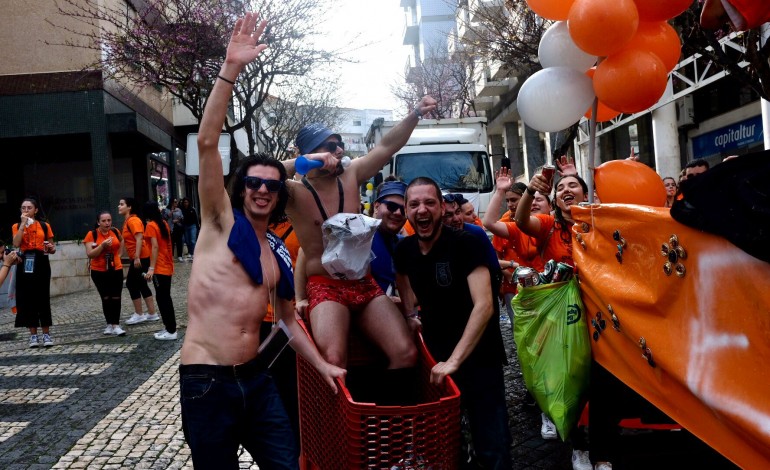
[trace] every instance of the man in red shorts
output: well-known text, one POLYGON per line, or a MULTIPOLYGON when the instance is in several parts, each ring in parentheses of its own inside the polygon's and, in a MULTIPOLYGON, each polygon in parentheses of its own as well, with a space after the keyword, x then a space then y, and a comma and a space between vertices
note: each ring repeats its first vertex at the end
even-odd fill
MULTIPOLYGON (((308 302, 307 313, 315 342, 325 360, 340 367, 346 367, 348 360, 348 341, 351 322, 388 357, 387 370, 377 376, 381 380, 382 388, 389 391, 382 396, 397 402, 397 393, 404 393, 414 386, 417 351, 403 315, 368 273, 363 279, 345 280, 332 278, 323 266, 321 260, 324 249, 321 226, 325 220, 338 213, 360 213, 359 186, 378 172, 407 141, 422 115, 430 112, 437 106, 434 99, 426 96, 418 104, 414 111, 383 137, 382 141, 365 156, 353 160, 347 168, 343 169, 340 161, 343 155, 341 137, 320 124, 311 124, 301 129, 295 141, 300 153, 309 159, 323 161, 323 167, 311 170, 299 181, 287 180, 286 185, 290 195, 286 211, 295 230, 305 256, 306 291, 308 302)), ((294 160, 284 162, 290 177, 294 174, 294 160)))

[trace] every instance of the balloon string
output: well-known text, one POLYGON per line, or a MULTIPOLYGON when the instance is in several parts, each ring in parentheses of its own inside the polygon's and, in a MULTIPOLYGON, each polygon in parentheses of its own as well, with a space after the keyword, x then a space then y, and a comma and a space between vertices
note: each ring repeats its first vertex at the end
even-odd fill
MULTIPOLYGON (((588 170, 585 176, 589 194, 588 195, 589 204, 593 205, 594 201, 594 171, 596 164, 595 158, 596 136, 596 128, 598 109, 598 97, 595 96, 592 106, 592 112, 589 121, 589 152, 588 170)), ((601 56, 597 58, 596 68, 600 65, 605 58, 601 56)))
POLYGON ((598 111, 598 98, 595 96, 592 106, 592 111, 589 123, 589 147, 588 170, 585 176, 588 189, 588 200, 589 204, 594 204, 594 177, 595 155, 596 123, 596 118, 598 111))

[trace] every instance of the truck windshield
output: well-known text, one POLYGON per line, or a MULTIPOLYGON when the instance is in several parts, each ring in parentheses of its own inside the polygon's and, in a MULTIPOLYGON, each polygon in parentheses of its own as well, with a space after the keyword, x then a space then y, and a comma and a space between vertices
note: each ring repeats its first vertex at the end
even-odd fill
POLYGON ((491 170, 489 166, 487 154, 483 152, 457 151, 455 152, 425 153, 414 153, 397 155, 396 168, 397 175, 407 184, 416 177, 425 176, 436 181, 442 190, 454 192, 488 192, 493 190, 493 184, 491 170))

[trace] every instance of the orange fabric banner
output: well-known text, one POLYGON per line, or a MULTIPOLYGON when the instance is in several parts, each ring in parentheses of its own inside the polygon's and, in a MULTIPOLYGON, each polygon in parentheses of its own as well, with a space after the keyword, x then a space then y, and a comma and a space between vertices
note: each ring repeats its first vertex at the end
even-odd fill
POLYGON ((593 357, 617 377, 702 440, 742 468, 770 468, 770 383, 767 370, 770 365, 770 265, 747 254, 723 238, 690 228, 672 220, 668 209, 619 204, 603 204, 590 207, 573 207, 573 250, 590 329, 593 357), (591 320, 604 320, 605 328, 597 333, 591 320))

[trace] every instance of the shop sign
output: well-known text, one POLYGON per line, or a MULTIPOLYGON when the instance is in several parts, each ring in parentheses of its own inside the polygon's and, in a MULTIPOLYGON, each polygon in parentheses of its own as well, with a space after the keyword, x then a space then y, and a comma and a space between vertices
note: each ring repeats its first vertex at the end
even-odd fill
POLYGON ((705 133, 692 139, 693 152, 694 158, 703 158, 715 155, 722 155, 728 153, 733 150, 749 146, 753 144, 763 142, 763 130, 761 115, 745 120, 705 133))

